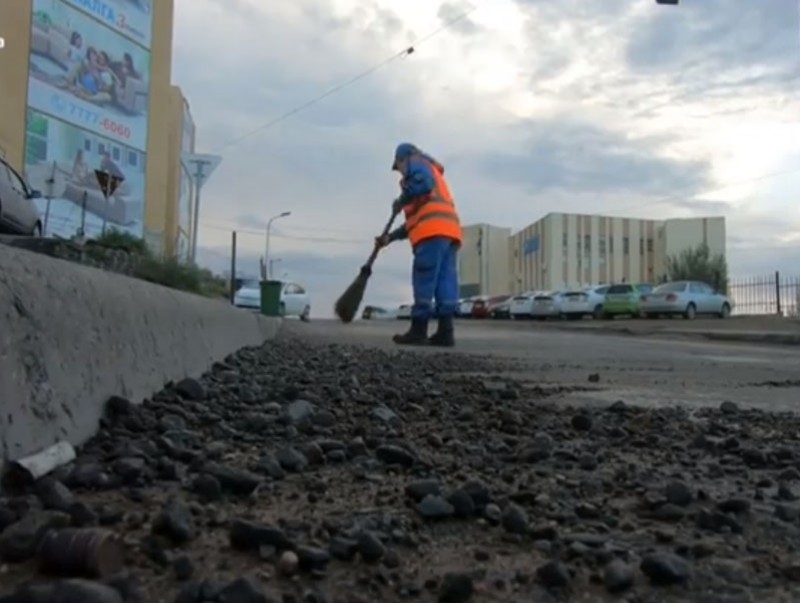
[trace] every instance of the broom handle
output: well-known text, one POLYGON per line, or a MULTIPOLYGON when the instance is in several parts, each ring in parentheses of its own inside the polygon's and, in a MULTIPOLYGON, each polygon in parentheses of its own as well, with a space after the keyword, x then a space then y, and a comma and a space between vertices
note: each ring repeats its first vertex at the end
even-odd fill
MULTIPOLYGON (((376 244, 374 248, 365 265, 366 268, 371 268, 375 261, 380 251, 380 247, 376 244)), ((382 236, 386 236, 389 232, 399 212, 394 212, 394 210, 382 233, 382 236)))

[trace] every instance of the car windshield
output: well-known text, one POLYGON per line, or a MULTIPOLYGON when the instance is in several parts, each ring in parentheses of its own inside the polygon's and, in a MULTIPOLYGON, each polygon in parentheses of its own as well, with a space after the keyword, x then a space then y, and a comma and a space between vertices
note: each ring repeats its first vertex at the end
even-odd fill
POLYGON ((258 289, 260 285, 259 281, 257 280, 247 280, 242 282, 240 289, 258 289))
POLYGON ((675 282, 671 283, 666 283, 657 287, 652 291, 655 293, 660 293, 681 292, 685 290, 686 286, 686 282, 675 282))
POLYGON ((632 290, 632 286, 628 284, 624 284, 620 285, 615 285, 608 288, 607 294, 621 294, 630 293, 632 290))

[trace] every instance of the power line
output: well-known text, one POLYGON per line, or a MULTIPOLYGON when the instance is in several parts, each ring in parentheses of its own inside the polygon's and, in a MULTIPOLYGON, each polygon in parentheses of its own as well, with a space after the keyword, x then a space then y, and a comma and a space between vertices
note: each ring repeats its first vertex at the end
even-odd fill
POLYGON ((385 59, 362 72, 346 80, 315 97, 272 119, 252 130, 227 142, 216 149, 213 153, 219 153, 225 149, 229 148, 258 133, 273 127, 292 116, 320 102, 330 96, 354 84, 388 65, 399 58, 409 56, 415 52, 415 48, 428 41, 467 17, 479 8, 481 4, 478 4, 449 20, 439 27, 402 50, 391 55, 385 59))
MULTIPOLYGON (((279 239, 312 242, 326 243, 349 244, 362 244, 372 239, 350 239, 330 237, 319 237, 297 236, 282 234, 279 232, 270 232, 270 237, 279 239)), ((262 230, 244 229, 233 226, 230 226, 205 222, 201 222, 199 225, 204 228, 231 233, 235 231, 239 234, 243 234, 264 237, 266 233, 262 230)))

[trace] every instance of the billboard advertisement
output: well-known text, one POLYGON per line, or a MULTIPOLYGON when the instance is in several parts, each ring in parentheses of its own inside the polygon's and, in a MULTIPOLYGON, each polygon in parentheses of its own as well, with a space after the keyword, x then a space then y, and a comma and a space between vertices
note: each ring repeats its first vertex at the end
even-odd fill
POLYGON ((67 4, 84 11, 91 15, 111 29, 128 37, 145 47, 149 49, 151 45, 152 25, 152 0, 64 0, 67 4))
MULTIPOLYGON (((150 52, 61 0, 33 0, 34 11, 32 22, 28 100, 29 107, 129 147, 142 151, 146 150, 149 94, 150 52)), ((94 2, 79 2, 71 3, 95 6, 94 2)))
POLYGON ((99 236, 105 227, 128 232, 139 237, 143 236, 146 155, 138 150, 121 145, 114 141, 29 109, 27 119, 25 173, 32 187, 42 192, 43 198, 36 200, 43 219, 45 237, 55 235, 66 238, 76 235, 83 227, 83 233, 89 238, 99 236), (95 174, 96 169, 125 178, 107 202, 95 174))

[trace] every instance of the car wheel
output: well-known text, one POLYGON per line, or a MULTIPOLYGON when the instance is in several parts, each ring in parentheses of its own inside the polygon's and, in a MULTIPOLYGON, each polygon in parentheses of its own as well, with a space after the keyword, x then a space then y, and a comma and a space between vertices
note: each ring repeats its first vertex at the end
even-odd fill
POLYGON ((606 313, 604 312, 601 317, 604 320, 613 320, 614 316, 612 314, 606 313))
POLYGON ((306 306, 303 311, 304 312, 300 315, 300 319, 304 322, 309 322, 310 318, 310 306, 306 306))
POLYGON ((602 304, 597 304, 599 305, 596 305, 593 311, 593 318, 598 319, 604 318, 603 317, 603 309, 602 304))
POLYGON ((726 302, 727 303, 724 303, 719 314, 719 318, 724 319, 729 318, 731 313, 731 309, 730 305, 726 302))
POLYGON ((684 313, 684 318, 688 320, 693 320, 696 316, 696 307, 693 303, 689 303, 684 313))

